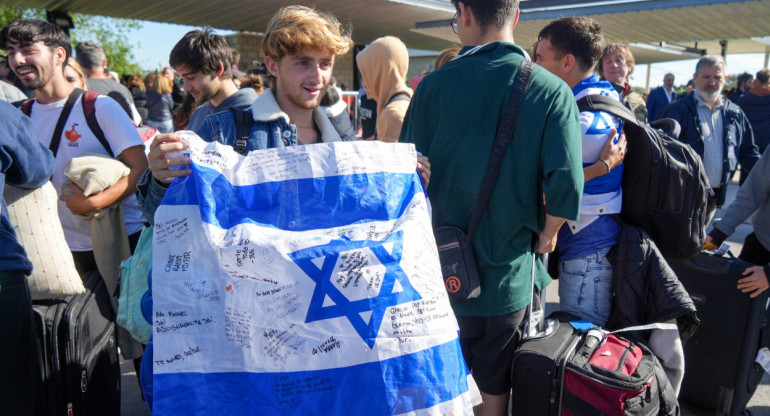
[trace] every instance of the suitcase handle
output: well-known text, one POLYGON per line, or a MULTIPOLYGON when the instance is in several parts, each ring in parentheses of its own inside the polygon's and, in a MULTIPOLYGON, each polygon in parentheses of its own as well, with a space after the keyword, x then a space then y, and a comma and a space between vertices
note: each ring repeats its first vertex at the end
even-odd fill
MULTIPOLYGON (((551 334, 556 330, 558 322, 555 320, 545 319, 545 287, 541 292, 539 299, 539 306, 537 310, 534 309, 535 295, 535 275, 537 255, 536 250, 538 239, 534 237, 532 247, 532 261, 530 285, 530 301, 527 307, 526 317, 524 321, 522 339, 529 339, 545 337, 551 334)), ((548 253, 540 254, 542 263, 547 267, 548 259, 548 253)))

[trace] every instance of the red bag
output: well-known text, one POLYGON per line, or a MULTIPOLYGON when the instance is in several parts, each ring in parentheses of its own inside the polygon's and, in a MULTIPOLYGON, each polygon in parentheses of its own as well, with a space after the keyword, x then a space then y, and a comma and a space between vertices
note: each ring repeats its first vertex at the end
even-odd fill
POLYGON ((635 344, 625 339, 609 334, 605 337, 603 332, 598 330, 590 330, 575 353, 566 363, 564 375, 562 401, 562 415, 569 416, 604 414, 611 416, 640 415, 657 415, 659 411, 658 386, 655 377, 655 358, 650 350, 644 346, 635 344))

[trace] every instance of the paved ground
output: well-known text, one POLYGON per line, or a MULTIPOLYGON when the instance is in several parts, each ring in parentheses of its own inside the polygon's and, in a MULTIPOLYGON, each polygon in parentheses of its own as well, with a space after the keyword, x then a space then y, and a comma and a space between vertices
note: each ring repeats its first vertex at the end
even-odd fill
MULTIPOLYGON (((131 363, 123 362, 121 366, 122 374, 122 416, 150 416, 146 404, 142 401, 136 377, 131 363)), ((753 416, 770 416, 770 377, 766 373, 763 379, 747 408, 753 416)), ((733 254, 739 255, 745 236, 751 232, 751 224, 747 222, 738 228, 737 232, 726 241, 731 245, 733 254)), ((546 295, 546 312, 558 309, 558 280, 548 288, 546 295)), ((708 416, 714 413, 700 410, 690 404, 682 404, 682 416, 708 416)), ((734 197, 738 185, 733 184, 728 187, 728 194, 727 198, 728 204, 734 197)), ((716 218, 721 217, 721 211, 717 211, 716 218)))
POLYGON ((133 363, 129 361, 121 361, 121 416, 149 416, 150 414, 145 403, 142 399, 137 377, 134 371, 133 363))

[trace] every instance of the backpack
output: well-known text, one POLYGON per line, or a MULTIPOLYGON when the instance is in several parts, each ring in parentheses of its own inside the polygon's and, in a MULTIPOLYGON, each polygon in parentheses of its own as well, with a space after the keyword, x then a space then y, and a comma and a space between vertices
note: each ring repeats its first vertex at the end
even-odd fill
MULTIPOLYGON (((72 103, 83 94, 83 98, 81 101, 87 124, 89 128, 111 157, 114 158, 115 156, 99 124, 95 114, 95 103, 99 94, 93 91, 84 91, 81 89, 75 88, 68 99, 69 109, 67 103, 60 116, 60 125, 64 123, 69 115, 72 103)), ((57 152, 59 141, 61 138, 61 132, 56 133, 59 128, 58 124, 54 134, 50 146, 55 158, 57 152)), ((31 115, 32 105, 35 100, 34 98, 23 102, 19 108, 23 113, 29 117, 31 115)))
POLYGON ((234 118, 236 129, 236 141, 233 147, 236 152, 242 155, 246 156, 246 148, 253 124, 254 121, 250 110, 240 110, 236 108, 231 108, 230 110, 234 118))
POLYGON ((593 95, 578 100, 578 108, 582 111, 603 111, 623 119, 628 149, 624 162, 624 169, 622 181, 623 198, 620 216, 623 222, 643 228, 650 236, 664 255, 673 258, 690 257, 700 252, 706 234, 707 216, 706 209, 708 194, 713 192, 709 184, 701 159, 690 146, 677 140, 680 129, 678 122, 671 119, 658 120, 650 124, 639 122, 631 111, 624 107, 621 102, 603 96, 593 95))

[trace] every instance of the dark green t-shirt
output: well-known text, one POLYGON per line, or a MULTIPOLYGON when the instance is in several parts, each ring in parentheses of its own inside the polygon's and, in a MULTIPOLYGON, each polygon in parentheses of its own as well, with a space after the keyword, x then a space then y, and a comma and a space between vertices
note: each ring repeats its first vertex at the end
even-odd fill
MULTIPOLYGON (((573 93, 564 82, 540 67, 536 67, 518 119, 514 136, 503 163, 499 179, 473 243, 481 280, 481 296, 454 307, 457 316, 494 316, 514 312, 526 306, 530 298, 529 284, 532 267, 532 240, 544 227, 543 194, 546 198, 548 214, 558 217, 577 220, 583 186, 579 115, 573 93)), ((401 133, 401 141, 415 144, 418 151, 429 157, 432 173, 428 192, 433 209, 433 226, 451 225, 467 231, 494 141, 496 130, 509 96, 510 88, 525 54, 518 46, 504 42, 494 42, 475 49, 465 47, 459 57, 426 76, 419 85, 407 113, 401 133)), ((551 281, 539 260, 536 267, 536 283, 539 289, 547 286, 551 281)))

